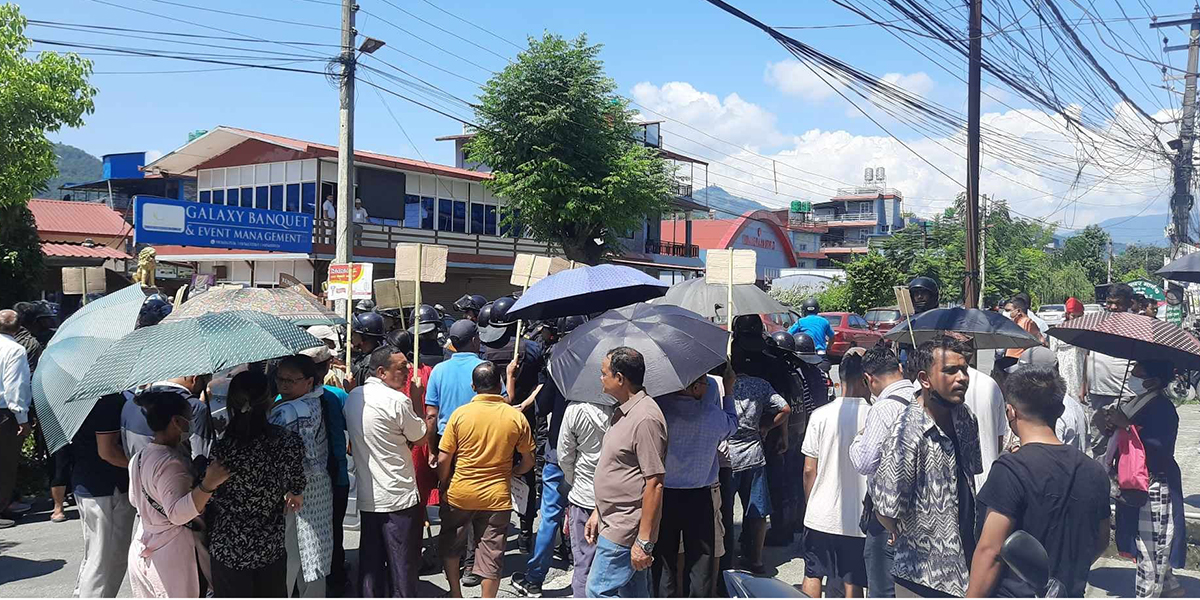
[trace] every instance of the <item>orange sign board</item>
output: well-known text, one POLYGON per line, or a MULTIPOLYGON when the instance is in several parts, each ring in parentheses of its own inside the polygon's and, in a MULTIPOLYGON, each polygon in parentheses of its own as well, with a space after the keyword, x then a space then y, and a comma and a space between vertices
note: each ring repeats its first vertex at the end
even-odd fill
POLYGON ((329 300, 353 299, 372 299, 373 265, 370 263, 334 263, 329 266, 327 296, 329 300))

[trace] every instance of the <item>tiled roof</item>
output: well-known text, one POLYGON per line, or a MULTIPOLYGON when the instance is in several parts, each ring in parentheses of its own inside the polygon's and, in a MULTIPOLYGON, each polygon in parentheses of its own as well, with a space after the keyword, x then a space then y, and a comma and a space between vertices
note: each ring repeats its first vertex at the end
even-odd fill
POLYGON ((50 257, 121 259, 127 259, 132 258, 124 252, 105 246, 86 246, 78 244, 43 242, 41 248, 44 255, 50 257))
POLYGON ((95 236, 100 237, 121 237, 127 234, 132 228, 117 211, 111 209, 104 204, 89 202, 34 199, 29 201, 28 206, 34 216, 37 229, 40 233, 51 233, 95 236))

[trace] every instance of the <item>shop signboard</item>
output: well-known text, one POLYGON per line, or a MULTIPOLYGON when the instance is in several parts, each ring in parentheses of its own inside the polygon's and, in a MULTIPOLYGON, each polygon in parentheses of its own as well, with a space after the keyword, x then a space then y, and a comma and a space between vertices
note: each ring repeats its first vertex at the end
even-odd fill
POLYGON ((313 216, 307 214, 204 203, 138 195, 134 198, 135 244, 191 246, 311 254, 312 246, 313 216))

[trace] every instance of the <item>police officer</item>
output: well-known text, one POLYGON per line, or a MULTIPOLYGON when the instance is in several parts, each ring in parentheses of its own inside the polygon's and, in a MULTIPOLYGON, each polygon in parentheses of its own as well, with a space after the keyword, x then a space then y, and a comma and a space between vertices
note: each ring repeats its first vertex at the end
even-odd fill
POLYGON ((478 323, 480 327, 481 357, 498 365, 506 365, 512 360, 515 344, 516 320, 508 317, 507 313, 517 300, 511 296, 503 296, 482 308, 478 323))
POLYGON ((359 301, 355 304, 354 311, 356 314, 360 314, 375 311, 376 305, 372 299, 364 299, 359 301))
POLYGON ((454 308, 462 313, 463 318, 470 320, 478 324, 478 319, 479 313, 487 303, 486 297, 478 294, 466 295, 465 294, 454 303, 454 308))
POLYGON ((797 333, 792 336, 795 344, 795 355, 798 360, 797 366, 807 389, 811 405, 806 406, 806 410, 809 414, 830 401, 827 375, 829 364, 816 350, 815 344, 811 337, 804 333, 797 333))
MULTIPOLYGON (((907 286, 911 297, 914 311, 910 320, 925 312, 938 308, 940 301, 940 291, 937 283, 931 277, 919 276, 911 280, 907 286)), ((910 341, 903 339, 897 342, 899 361, 905 366, 904 373, 909 378, 915 381, 916 373, 910 373, 907 367, 907 358, 910 352, 914 349, 910 341)))
MULTIPOLYGON (((420 363, 431 367, 447 359, 449 354, 439 339, 440 327, 442 320, 442 316, 438 310, 429 304, 423 304, 418 307, 415 317, 416 323, 406 332, 411 336, 416 335, 420 337, 420 363)), ((411 353, 411 340, 407 351, 411 353)))
POLYGON ((352 326, 351 343, 355 353, 350 371, 354 385, 363 385, 373 372, 370 367, 370 354, 384 343, 386 334, 383 319, 378 313, 372 311, 354 315, 352 319, 352 326))

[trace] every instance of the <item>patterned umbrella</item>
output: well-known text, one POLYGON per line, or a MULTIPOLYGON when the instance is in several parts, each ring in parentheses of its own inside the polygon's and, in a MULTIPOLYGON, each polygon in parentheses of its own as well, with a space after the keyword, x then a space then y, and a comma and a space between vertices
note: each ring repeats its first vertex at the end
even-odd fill
POLYGON ((573 400, 590 401, 601 397, 600 366, 608 351, 619 346, 630 346, 644 355, 646 367, 644 383, 648 395, 656 396, 681 390, 711 369, 725 362, 729 333, 698 314, 676 306, 641 303, 609 311, 577 327, 553 348, 550 364, 551 375, 565 397, 573 400))
POLYGON ((1171 323, 1132 313, 1099 312, 1085 315, 1049 329, 1047 333, 1069 344, 1115 357, 1133 360, 1160 360, 1172 362, 1177 368, 1190 369, 1200 369, 1200 342, 1191 334, 1171 323))
POLYGON ((540 280, 529 288, 508 311, 507 316, 516 319, 543 319, 596 313, 645 301, 665 295, 669 285, 631 267, 608 264, 587 266, 560 272, 540 280))
POLYGON ((252 311, 232 311, 207 314, 194 318, 139 329, 127 335, 99 356, 83 378, 68 402, 92 401, 107 394, 119 392, 158 381, 184 376, 213 373, 237 365, 291 355, 325 343, 298 326, 268 314, 252 311))
POLYGON ((296 288, 216 288, 190 299, 177 308, 163 322, 169 322, 192 318, 207 314, 243 310, 263 312, 300 326, 325 325, 336 325, 344 323, 344 318, 340 318, 334 311, 324 306, 315 296, 296 288))
POLYGON ((96 360, 98 356, 123 337, 134 330, 139 312, 147 296, 140 284, 135 284, 88 304, 76 312, 61 325, 44 350, 32 378, 32 396, 39 423, 49 450, 53 452, 67 445, 89 414, 98 396, 87 402, 67 403, 80 380, 96 360))
MULTIPOLYGON (((709 283, 706 278, 694 278, 689 280, 673 285, 661 299, 654 300, 654 304, 679 306, 708 318, 721 322, 727 322, 728 287, 724 284, 709 283)), ((733 293, 735 316, 745 315, 786 313, 792 310, 777 301, 755 285, 750 284, 734 285, 733 293)))

